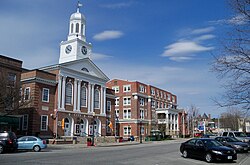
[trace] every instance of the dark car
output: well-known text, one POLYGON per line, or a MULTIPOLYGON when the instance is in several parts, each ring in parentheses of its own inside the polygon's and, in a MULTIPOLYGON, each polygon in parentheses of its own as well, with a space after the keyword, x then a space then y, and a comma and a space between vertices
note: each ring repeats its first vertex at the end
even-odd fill
POLYGON ((4 152, 9 150, 10 151, 16 151, 18 147, 17 140, 17 138, 14 132, 0 132, 0 154, 2 154, 4 152))
POLYGON ((209 163, 215 160, 225 160, 230 161, 237 160, 237 154, 235 150, 231 148, 224 146, 219 142, 213 139, 207 138, 196 138, 189 140, 181 144, 180 148, 180 152, 181 152, 184 158, 191 157, 199 158, 204 159, 209 163))
POLYGON ((221 143, 225 146, 232 148, 239 152, 248 152, 249 148, 249 145, 246 143, 242 142, 239 140, 233 137, 216 137, 215 140, 219 141, 221 143))

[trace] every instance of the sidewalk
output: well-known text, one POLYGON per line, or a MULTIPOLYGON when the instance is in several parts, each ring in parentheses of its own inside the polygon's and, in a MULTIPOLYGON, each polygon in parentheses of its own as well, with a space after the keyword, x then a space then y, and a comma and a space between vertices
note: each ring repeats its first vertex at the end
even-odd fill
MULTIPOLYGON (((74 148, 83 148, 100 147, 112 147, 117 146, 134 145, 139 145, 142 143, 135 141, 131 142, 122 142, 118 143, 120 142, 114 143, 98 143, 94 145, 96 146, 87 146, 87 144, 47 144, 48 147, 46 148, 51 149, 65 149, 69 148, 67 149, 74 148)), ((159 141, 143 141, 142 145, 143 144, 147 144, 158 143, 176 143, 185 141, 188 139, 177 139, 173 140, 159 141)))

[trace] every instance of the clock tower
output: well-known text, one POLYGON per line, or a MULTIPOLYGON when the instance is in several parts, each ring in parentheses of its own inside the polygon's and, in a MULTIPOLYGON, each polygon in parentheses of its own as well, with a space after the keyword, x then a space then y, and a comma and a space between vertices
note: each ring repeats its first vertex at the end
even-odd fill
POLYGON ((72 14, 70 18, 69 29, 69 33, 67 39, 67 41, 62 41, 60 44, 60 53, 59 64, 67 62, 81 59, 86 58, 90 58, 92 45, 90 43, 86 42, 85 29, 86 31, 86 21, 84 15, 80 13, 80 7, 83 5, 78 2, 77 7, 77 12, 72 14))

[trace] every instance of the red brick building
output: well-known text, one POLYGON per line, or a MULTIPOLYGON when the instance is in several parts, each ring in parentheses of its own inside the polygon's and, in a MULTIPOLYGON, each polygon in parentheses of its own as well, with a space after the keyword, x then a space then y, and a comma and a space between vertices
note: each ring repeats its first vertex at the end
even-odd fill
POLYGON ((19 95, 20 81, 22 69, 22 61, 8 57, 1 55, 0 56, 0 131, 9 130, 13 130, 13 131, 18 129, 18 123, 19 119, 15 116, 14 115, 17 109, 18 109, 19 101, 19 95))
POLYGON ((166 135, 175 136, 179 135, 179 119, 178 115, 181 111, 177 109, 177 96, 169 92, 153 86, 149 85, 136 81, 129 81, 125 80, 113 79, 107 83, 107 87, 114 90, 116 96, 115 109, 117 118, 116 123, 117 130, 116 131, 119 136, 126 138, 130 137, 132 135, 138 138, 141 134, 144 137, 150 135, 150 131, 155 130, 159 130, 166 135))

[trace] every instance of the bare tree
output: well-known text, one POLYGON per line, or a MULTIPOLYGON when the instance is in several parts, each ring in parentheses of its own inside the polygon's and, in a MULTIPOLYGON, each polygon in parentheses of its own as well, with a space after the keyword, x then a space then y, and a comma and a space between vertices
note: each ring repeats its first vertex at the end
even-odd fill
POLYGON ((190 133, 191 131, 194 136, 194 130, 197 125, 197 119, 199 115, 199 109, 193 104, 192 104, 189 109, 188 112, 188 117, 189 127, 190 133))
POLYGON ((240 120, 242 116, 242 112, 240 110, 230 107, 232 108, 230 108, 225 112, 221 114, 220 120, 220 124, 222 128, 234 130, 236 131, 239 130, 239 120, 240 120))
POLYGON ((30 104, 31 100, 27 100, 27 102, 24 98, 24 96, 21 91, 20 93, 20 88, 19 84, 15 84, 19 82, 15 82, 6 80, 7 79, 2 76, 0 76, 0 116, 10 115, 13 114, 18 114, 15 112, 21 108, 23 108, 30 104))
POLYGON ((214 71, 217 73, 219 78, 226 80, 225 84, 223 85, 226 90, 221 99, 216 101, 217 104, 222 107, 226 107, 237 106, 245 110, 245 112, 250 111, 250 0, 230 0, 230 4, 233 10, 236 14, 234 18, 229 21, 232 31, 226 35, 227 37, 223 42, 222 49, 219 53, 215 58, 212 69, 214 71))

